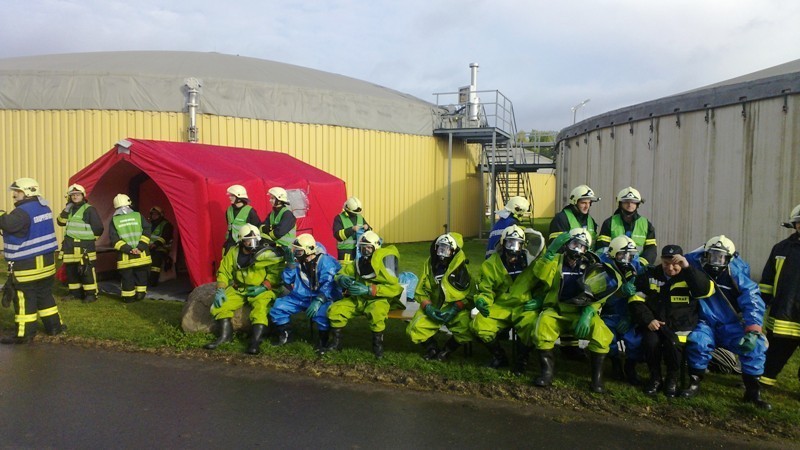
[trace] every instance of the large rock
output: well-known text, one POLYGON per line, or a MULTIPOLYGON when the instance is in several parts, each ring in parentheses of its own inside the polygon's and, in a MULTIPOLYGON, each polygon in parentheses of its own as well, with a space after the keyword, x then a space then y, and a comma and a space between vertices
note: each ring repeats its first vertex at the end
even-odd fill
MULTIPOLYGON (((212 332, 214 321, 210 311, 213 302, 216 289, 216 283, 207 283, 196 288, 191 292, 183 308, 181 315, 181 322, 182 328, 186 333, 203 332, 212 332)), ((251 326, 249 316, 252 309, 249 304, 245 303, 243 307, 236 311, 232 319, 232 323, 235 331, 244 330, 249 330, 251 326)))

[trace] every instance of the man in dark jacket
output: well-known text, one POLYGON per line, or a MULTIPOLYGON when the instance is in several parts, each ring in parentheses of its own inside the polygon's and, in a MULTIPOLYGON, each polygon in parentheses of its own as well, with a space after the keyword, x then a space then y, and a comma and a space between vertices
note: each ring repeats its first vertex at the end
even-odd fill
POLYGON ((650 380, 643 390, 648 395, 656 395, 662 386, 661 367, 662 356, 667 368, 667 377, 663 383, 664 395, 673 398, 677 395, 677 384, 679 367, 681 356, 679 345, 685 343, 688 336, 698 323, 699 311, 698 300, 714 294, 714 284, 703 272, 690 266, 684 257, 682 249, 676 245, 667 245, 662 250, 660 266, 651 267, 643 274, 637 277, 637 293, 628 300, 633 320, 642 332, 646 358, 650 374, 650 380))

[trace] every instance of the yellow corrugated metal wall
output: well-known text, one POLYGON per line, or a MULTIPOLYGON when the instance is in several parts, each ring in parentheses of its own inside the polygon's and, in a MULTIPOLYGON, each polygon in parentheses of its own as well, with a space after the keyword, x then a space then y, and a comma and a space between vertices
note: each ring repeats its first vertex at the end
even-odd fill
POLYGON ((555 173, 548 174, 542 173, 531 173, 530 178, 533 194, 533 207, 532 216, 535 218, 541 218, 554 217, 556 210, 556 180, 555 173))
MULTIPOLYGON (((341 178, 347 183, 348 194, 358 196, 365 205, 365 216, 387 242, 409 242, 431 240, 441 233, 446 220, 447 194, 447 141, 438 138, 323 125, 301 124, 205 115, 198 115, 199 141, 205 143, 284 152, 341 178)), ((131 111, 29 111, 0 110, 0 156, 2 163, 0 182, 7 186, 15 179, 24 176, 36 178, 41 184, 46 198, 60 209, 69 177, 110 149, 117 141, 126 137, 175 141, 185 141, 188 118, 185 114, 131 111)), ((475 153, 462 144, 454 143, 452 173, 453 179, 451 213, 453 230, 469 236, 477 235, 479 211, 475 211, 480 195, 480 183, 475 171, 477 162, 475 153)), ((14 208, 9 194, 0 199, 0 208, 7 210, 14 208)))

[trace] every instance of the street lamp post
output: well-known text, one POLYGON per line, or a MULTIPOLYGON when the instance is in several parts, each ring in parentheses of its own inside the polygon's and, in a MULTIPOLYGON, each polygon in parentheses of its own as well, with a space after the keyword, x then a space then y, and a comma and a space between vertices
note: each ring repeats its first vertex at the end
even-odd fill
POLYGON ((584 106, 590 101, 590 99, 586 99, 580 103, 570 108, 573 113, 573 124, 577 123, 576 122, 577 111, 584 106))

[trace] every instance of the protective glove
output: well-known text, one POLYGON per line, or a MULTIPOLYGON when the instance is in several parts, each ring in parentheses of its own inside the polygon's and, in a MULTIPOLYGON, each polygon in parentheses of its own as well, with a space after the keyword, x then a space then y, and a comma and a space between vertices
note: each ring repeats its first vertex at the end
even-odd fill
POLYGON ((747 353, 751 352, 756 348, 758 340, 759 332, 751 331, 746 333, 739 342, 739 348, 743 353, 747 353))
POLYGON ((632 325, 630 318, 625 317, 619 321, 616 327, 616 331, 620 334, 624 334, 628 332, 630 329, 632 325))
POLYGON ((448 307, 439 311, 437 315, 440 321, 445 324, 450 322, 457 315, 460 310, 456 305, 452 305, 448 307))
POLYGON ((306 316, 310 319, 316 316, 317 312, 325 301, 323 297, 318 296, 311 302, 309 306, 306 310, 306 316))
POLYGON ((63 211, 67 213, 69 213, 71 210, 73 206, 73 203, 71 202, 67 202, 63 211))
POLYGON ((341 288, 346 290, 350 288, 355 281, 355 278, 346 275, 342 275, 337 279, 337 283, 341 288))
POLYGON ((475 308, 479 311, 481 315, 485 317, 489 317, 490 314, 489 305, 487 301, 483 298, 481 297, 475 300, 475 308))
POLYGON ((570 234, 567 232, 563 232, 555 238, 548 246, 546 251, 544 255, 544 258, 549 261, 552 261, 558 252, 571 238, 570 234))
POLYGON ((429 303, 423 309, 424 314, 430 319, 436 322, 441 322, 441 318, 439 314, 439 311, 433 304, 429 303))
POLYGON ((215 299, 213 305, 215 308, 219 308, 225 302, 227 298, 225 292, 225 288, 217 288, 215 294, 215 299))
POLYGON ((591 323, 592 319, 595 314, 595 310, 593 308, 586 306, 588 307, 584 307, 580 317, 576 324, 574 331, 574 335, 579 339, 585 339, 589 335, 591 328, 591 323))
POLYGON ((529 312, 532 311, 536 311, 541 309, 543 304, 543 299, 539 298, 532 298, 523 304, 523 311, 529 312))
POLYGON ((255 297, 267 291, 267 287, 263 285, 257 285, 255 286, 247 286, 245 290, 247 296, 250 297, 255 297))
POLYGON ((633 279, 623 284, 620 289, 620 292, 625 298, 633 296, 636 292, 635 282, 633 279))
POLYGON ((349 286, 349 291, 351 295, 356 296, 363 296, 369 294, 370 290, 364 283, 354 281, 350 287, 349 286))

